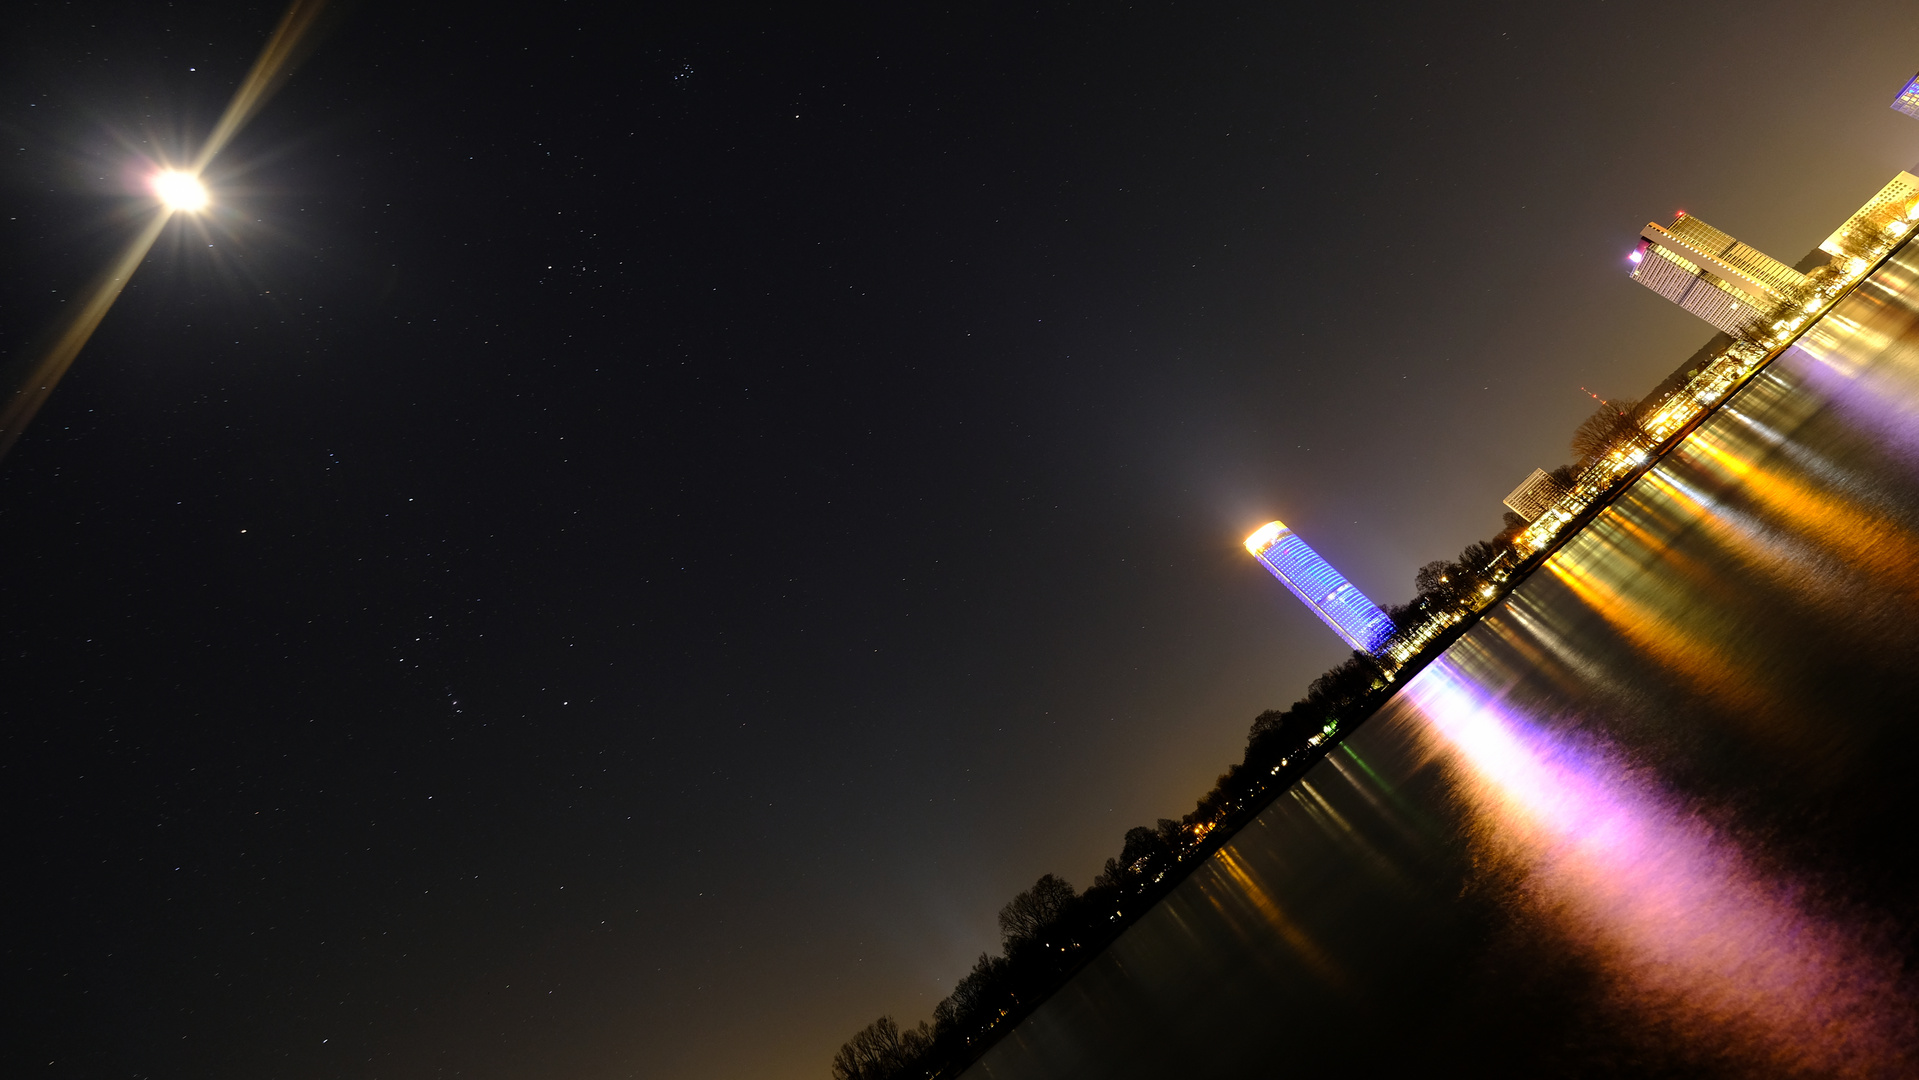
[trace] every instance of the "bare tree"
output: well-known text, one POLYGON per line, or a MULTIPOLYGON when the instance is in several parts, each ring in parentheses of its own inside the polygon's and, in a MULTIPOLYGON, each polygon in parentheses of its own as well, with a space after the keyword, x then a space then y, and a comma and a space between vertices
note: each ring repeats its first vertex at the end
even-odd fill
POLYGON ((1571 450, 1583 461, 1593 461, 1626 442, 1644 443, 1646 437, 1637 415, 1639 405, 1636 401, 1623 400, 1605 402, 1575 430, 1571 443, 1571 450))
POLYGON ((1891 230, 1896 224, 1901 226, 1901 233, 1905 224, 1904 203, 1900 200, 1887 200, 1862 216, 1837 236, 1838 244, 1845 257, 1858 257, 1870 259, 1878 255, 1899 236, 1891 230))
POLYGON ((831 1063, 832 1080, 895 1080, 906 1075, 930 1045, 932 1037, 924 1021, 916 1028, 902 1031, 890 1016, 882 1016, 843 1045, 831 1063))
POLYGON ((1452 595, 1456 568, 1444 560, 1435 560, 1424 565, 1417 571, 1415 579, 1416 590, 1421 594, 1446 598, 1452 595))
MULTIPOLYGON (((979 1021, 1002 984, 1009 964, 1005 958, 982 953, 971 972, 956 983, 953 991, 934 1007, 934 1026, 940 1033, 962 1032, 979 1021)), ((1108 859, 1109 870, 1114 861, 1108 859)))
POLYGON ((1078 894, 1067 881, 1049 873, 1038 879, 1033 887, 1018 895, 1000 910, 998 920, 1005 949, 1010 954, 1015 947, 1026 942, 1042 940, 1045 931, 1059 921, 1078 894))

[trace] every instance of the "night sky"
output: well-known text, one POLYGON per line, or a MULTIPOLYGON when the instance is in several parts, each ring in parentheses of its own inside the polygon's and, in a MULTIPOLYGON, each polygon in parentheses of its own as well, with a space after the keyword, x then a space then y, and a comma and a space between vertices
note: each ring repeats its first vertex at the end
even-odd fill
MULTIPOLYGON (((351 8, 208 174, 216 210, 172 225, 0 474, 0 782, 7 804, 4 1056, 8 1076, 821 1078, 838 1043, 882 1012, 915 1023, 996 939, 998 906, 1049 870, 1084 888, 1129 826, 1182 813, 1240 753, 1253 715, 1292 702, 1343 647, 1238 546, 1256 525, 1281 517, 1381 604, 1407 600, 1415 567, 1499 530, 1502 495, 1536 466, 1556 466, 1591 398, 1644 393, 1713 333, 1624 276, 1639 225, 1683 209, 1792 263, 1919 153, 1919 126, 1886 106, 1919 62, 1919 6, 1550 4, 844 9, 543 5, 351 8)), ((148 160, 183 157, 212 125, 281 13, 277 4, 107 3, 12 6, 1 61, 0 348, 21 362, 133 230, 148 160)))

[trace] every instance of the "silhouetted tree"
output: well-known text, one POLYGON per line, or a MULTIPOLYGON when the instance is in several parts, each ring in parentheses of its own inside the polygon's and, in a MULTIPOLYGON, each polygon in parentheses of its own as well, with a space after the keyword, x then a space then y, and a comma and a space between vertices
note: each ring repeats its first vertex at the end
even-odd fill
POLYGON ((1068 882, 1051 874, 1040 877, 1033 887, 1017 896, 1003 907, 997 917, 1006 954, 1010 957, 1018 947, 1030 942, 1044 941, 1047 931, 1061 921, 1077 897, 1077 893, 1068 882))
POLYGON ((1457 568, 1445 560, 1435 560, 1424 565, 1416 572, 1415 586, 1422 596, 1432 597, 1443 603, 1457 599, 1457 568))
MULTIPOLYGON (((1133 879, 1135 888, 1149 884, 1175 862, 1175 851, 1166 839, 1166 830, 1141 826, 1127 831, 1118 863, 1124 873, 1133 879)), ((1171 823, 1176 831, 1178 823, 1171 823)))
POLYGON ((1356 650, 1346 661, 1318 677, 1309 687, 1307 701, 1319 706, 1323 710, 1333 710, 1363 696, 1381 680, 1378 663, 1368 654, 1356 650))
MULTIPOLYGON (((1194 811, 1187 816, 1185 823, 1189 825, 1214 822, 1226 815, 1237 794, 1236 789, 1242 786, 1239 782, 1240 767, 1236 766, 1217 778, 1215 784, 1197 803, 1194 811)), ((1249 761, 1254 760, 1255 752, 1252 748, 1259 738, 1259 720, 1255 719, 1254 732, 1249 733, 1249 748, 1246 756, 1249 761)), ((1262 719, 1269 715, 1283 715, 1272 711, 1260 714, 1262 719)))
POLYGON ((1485 573, 1505 554, 1505 547, 1494 542, 1480 541, 1469 545, 1461 551, 1458 561, 1460 566, 1474 572, 1485 573))
POLYGON ((831 1063, 832 1080, 896 1080, 909 1074, 932 1044, 933 1036, 923 1021, 916 1029, 901 1030, 890 1016, 882 1016, 843 1045, 831 1063))
POLYGON ((952 1032, 962 1038, 969 1038, 987 1023, 990 1017, 996 1017, 1001 1006, 997 1003, 1003 996, 1003 983, 1007 965, 1006 959, 982 953, 971 972, 956 983, 954 990, 934 1008, 934 1029, 942 1035, 952 1032))

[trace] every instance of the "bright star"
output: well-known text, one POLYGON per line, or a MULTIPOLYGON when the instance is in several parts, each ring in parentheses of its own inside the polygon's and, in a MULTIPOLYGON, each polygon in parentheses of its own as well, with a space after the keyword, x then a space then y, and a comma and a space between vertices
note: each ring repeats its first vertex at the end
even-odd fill
POLYGON ((166 170, 155 174, 150 183, 155 194, 169 211, 197 211, 208 206, 209 196, 204 186, 195 175, 175 170, 166 170))

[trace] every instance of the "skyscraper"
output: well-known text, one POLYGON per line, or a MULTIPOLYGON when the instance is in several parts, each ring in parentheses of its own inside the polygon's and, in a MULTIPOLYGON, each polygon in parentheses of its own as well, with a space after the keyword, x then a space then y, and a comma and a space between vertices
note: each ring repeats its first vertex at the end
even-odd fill
POLYGON ((1651 222, 1643 229, 1641 243, 1633 255, 1632 278, 1727 333, 1736 335, 1755 322, 1769 316, 1808 280, 1797 271, 1693 217, 1681 213, 1667 228, 1651 222))
POLYGON ((1919 75, 1915 75, 1905 86, 1892 104, 1891 108, 1915 119, 1919 119, 1919 75))
POLYGON ((1354 649, 1372 652, 1380 648, 1395 630, 1385 613, 1280 521, 1273 521, 1247 538, 1244 545, 1284 585, 1354 649))

